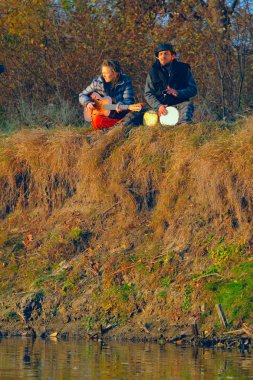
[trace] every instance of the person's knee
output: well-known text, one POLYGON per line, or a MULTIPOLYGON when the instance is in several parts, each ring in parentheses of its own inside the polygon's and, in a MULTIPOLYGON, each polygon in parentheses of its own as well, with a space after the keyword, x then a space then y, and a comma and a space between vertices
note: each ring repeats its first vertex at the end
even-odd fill
POLYGON ((183 103, 178 107, 179 115, 179 120, 178 124, 187 123, 193 122, 192 121, 194 111, 194 107, 193 103, 189 102, 185 102, 187 103, 183 103))
POLYGON ((133 127, 141 125, 143 122, 143 116, 144 112, 140 112, 142 111, 138 112, 132 112, 127 114, 120 122, 121 125, 128 126, 133 126, 133 127))
POLYGON ((93 115, 92 120, 92 125, 93 129, 101 129, 102 125, 102 120, 101 115, 100 115, 96 114, 98 115, 93 115))

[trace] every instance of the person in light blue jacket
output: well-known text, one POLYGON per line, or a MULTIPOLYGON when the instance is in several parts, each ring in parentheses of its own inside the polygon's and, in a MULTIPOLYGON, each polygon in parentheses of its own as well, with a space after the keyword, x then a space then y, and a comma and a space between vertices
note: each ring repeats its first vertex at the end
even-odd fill
POLYGON ((101 75, 93 79, 93 80, 79 95, 79 103, 85 108, 91 112, 94 108, 94 100, 90 97, 94 92, 102 96, 110 96, 116 105, 116 111, 112 111, 109 116, 102 115, 98 114, 92 117, 91 123, 94 130, 100 129, 109 128, 120 122, 129 111, 120 111, 120 105, 130 105, 134 103, 134 92, 131 80, 127 75, 122 72, 119 62, 115 60, 104 60, 101 67, 101 75))

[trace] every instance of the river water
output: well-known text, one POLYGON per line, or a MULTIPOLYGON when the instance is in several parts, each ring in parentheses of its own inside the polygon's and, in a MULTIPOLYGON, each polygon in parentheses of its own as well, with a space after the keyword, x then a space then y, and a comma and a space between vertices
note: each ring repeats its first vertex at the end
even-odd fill
POLYGON ((157 344, 141 343, 120 343, 112 342, 108 343, 76 341, 31 339, 27 338, 5 338, 0 340, 0 380, 31 380, 35 379, 52 380, 80 380, 84 379, 99 380, 132 380, 136 379, 149 380, 195 380, 236 379, 242 380, 253 379, 253 353, 247 351, 243 353, 238 350, 227 351, 220 349, 206 349, 186 348, 169 345, 161 346, 157 344))

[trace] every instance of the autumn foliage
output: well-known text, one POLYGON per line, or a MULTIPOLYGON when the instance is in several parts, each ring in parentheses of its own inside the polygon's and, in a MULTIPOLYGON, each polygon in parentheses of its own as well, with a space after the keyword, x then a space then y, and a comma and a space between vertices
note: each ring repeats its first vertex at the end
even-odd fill
POLYGON ((250 55, 252 32, 252 10, 248 0, 241 2, 235 0, 232 4, 225 0, 219 1, 215 0, 201 1, 184 0, 175 2, 166 1, 114 0, 61 0, 57 1, 41 0, 22 1, 10 0, 0 2, 0 47, 1 51, 0 60, 6 67, 6 73, 0 77, 0 98, 2 110, 16 110, 21 101, 43 105, 67 102, 78 108, 78 94, 100 70, 101 61, 105 58, 119 58, 125 72, 132 77, 138 99, 142 101, 145 79, 150 66, 154 60, 154 51, 158 42, 166 41, 174 44, 181 60, 189 62, 197 81, 199 90, 196 101, 197 105, 196 120, 221 118, 247 111, 251 102, 252 77, 250 75, 250 66, 252 62, 250 55))

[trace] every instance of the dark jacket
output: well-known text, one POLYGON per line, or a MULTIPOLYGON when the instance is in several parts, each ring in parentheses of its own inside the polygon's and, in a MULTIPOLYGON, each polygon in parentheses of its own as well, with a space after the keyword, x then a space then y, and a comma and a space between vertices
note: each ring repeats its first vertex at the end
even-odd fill
POLYGON ((151 108, 158 110, 162 104, 166 104, 169 106, 175 105, 189 100, 192 97, 196 95, 197 91, 197 86, 190 69, 190 66, 187 64, 174 59, 171 64, 165 66, 161 66, 160 62, 156 61, 152 67, 147 77, 145 89, 145 98, 151 108), (165 91, 167 86, 169 86, 174 89, 178 91, 178 96, 174 96, 166 93, 165 91))

